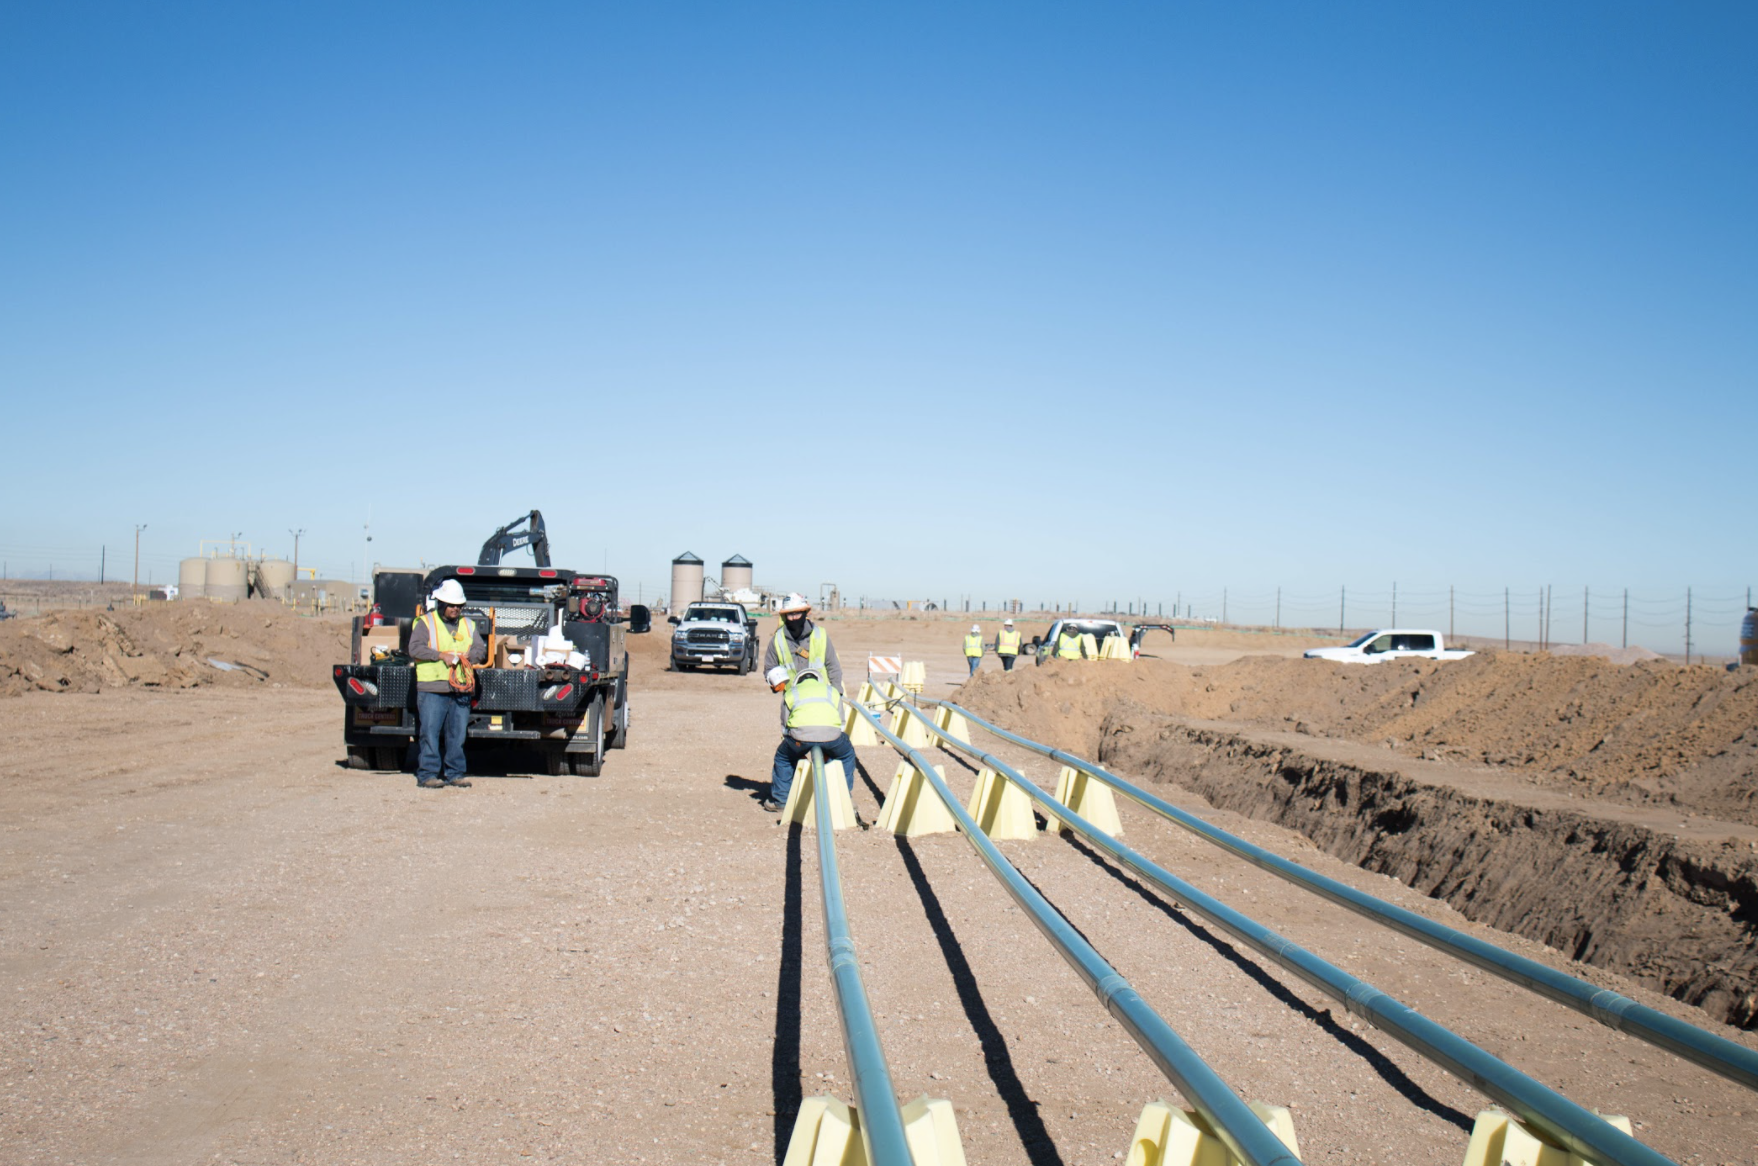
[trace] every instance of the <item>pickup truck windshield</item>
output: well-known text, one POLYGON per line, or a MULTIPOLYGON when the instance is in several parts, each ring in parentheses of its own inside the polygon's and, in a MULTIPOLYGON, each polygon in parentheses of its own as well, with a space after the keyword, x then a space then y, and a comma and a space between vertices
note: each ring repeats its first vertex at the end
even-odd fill
POLYGON ((1380 634, 1376 631, 1371 631, 1351 642, 1346 646, 1350 648, 1356 648, 1364 646, 1377 635, 1380 634))
POLYGON ((737 613, 734 609, 724 608, 689 608, 685 614, 685 619, 695 621, 739 622, 737 613))

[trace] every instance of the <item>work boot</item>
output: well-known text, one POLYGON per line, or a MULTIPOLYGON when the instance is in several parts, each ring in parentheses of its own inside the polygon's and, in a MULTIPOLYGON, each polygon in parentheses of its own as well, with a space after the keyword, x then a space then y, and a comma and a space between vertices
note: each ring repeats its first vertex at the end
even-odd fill
POLYGON ((418 787, 426 789, 435 789, 444 788, 445 783, 436 777, 418 780, 418 787))
POLYGON ((472 784, 470 780, 466 778, 461 777, 457 778, 450 778, 444 779, 443 783, 446 787, 455 788, 469 788, 472 784))
POLYGON ((782 804, 776 801, 772 798, 766 797, 760 803, 760 808, 766 812, 774 813, 779 812, 784 808, 782 804))

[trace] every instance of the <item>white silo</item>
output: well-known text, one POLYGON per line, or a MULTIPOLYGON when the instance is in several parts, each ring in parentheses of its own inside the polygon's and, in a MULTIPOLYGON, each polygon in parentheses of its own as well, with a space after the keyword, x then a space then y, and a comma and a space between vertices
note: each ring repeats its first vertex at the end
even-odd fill
POLYGON ((671 611, 679 614, 688 604, 702 600, 704 575, 703 560, 687 551, 672 560, 671 569, 671 611))
POLYGON ((740 555, 735 555, 723 562, 721 580, 722 589, 729 595, 741 591, 752 590, 753 567, 749 560, 740 555))

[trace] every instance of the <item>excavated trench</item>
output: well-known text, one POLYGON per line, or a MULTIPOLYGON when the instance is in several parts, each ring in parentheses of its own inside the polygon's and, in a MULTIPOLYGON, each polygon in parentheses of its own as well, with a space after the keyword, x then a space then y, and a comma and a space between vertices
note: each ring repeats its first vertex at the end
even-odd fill
POLYGON ((1129 773, 1195 790, 1216 806, 1297 830, 1329 853, 1446 902, 1473 921, 1534 939, 1585 963, 1614 970, 1733 1025, 1758 1028, 1758 863, 1746 845, 1693 843, 1637 825, 1561 810, 1536 809, 1420 782, 1399 773, 1312 756, 1290 747, 1203 726, 1123 700, 1112 704, 1099 722, 1097 750, 1100 761, 1129 773))

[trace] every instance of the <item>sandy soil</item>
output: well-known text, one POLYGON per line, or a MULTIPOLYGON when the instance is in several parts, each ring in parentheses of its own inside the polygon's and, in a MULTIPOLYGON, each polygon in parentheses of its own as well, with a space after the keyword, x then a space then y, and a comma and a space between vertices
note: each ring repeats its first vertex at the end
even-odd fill
MULTIPOLYGON (((0 827, 0 1161, 11 1163, 365 1162, 775 1162, 801 1095, 850 1092, 825 966, 813 843, 756 808, 776 736, 774 699, 755 678, 663 672, 663 636, 635 637, 632 742, 597 779, 485 775, 470 790, 418 791, 409 776, 344 770, 334 693, 302 685, 304 645, 255 648, 267 681, 222 674, 192 691, 125 681, 92 692, 31 690, 8 702, 0 827)), ((962 837, 838 836, 852 926, 899 1094, 951 1097, 972 1163, 1109 1163, 1121 1156, 1140 1105, 1175 1093, 1020 914, 962 837)), ((1244 1097, 1292 1106, 1306 1162, 1456 1164, 1481 1097, 1069 841, 1047 837, 1003 849, 1244 1097)), ((1634 1117, 1639 1137, 1681 1162, 1755 1164, 1751 1093, 1308 898, 1166 825, 1124 809, 1126 836, 1145 853, 1589 1106, 1634 1117)), ((854 619, 826 621, 852 673, 869 650, 926 660, 934 693, 959 682, 958 621, 854 619)), ((1396 881, 1330 858, 1294 832, 1217 809, 1223 826, 1389 899, 1563 967, 1567 961, 1537 944, 1484 929, 1396 881)), ((896 762, 888 748, 863 749, 856 804, 870 820, 896 762)), ((1606 970, 1574 971, 1698 1024, 1703 1015, 1606 970)), ((948 781, 966 795, 974 775, 947 756, 948 781)), ((481 755, 478 773, 510 773, 518 762, 481 755)), ((1052 769, 1020 757, 1020 768, 1049 785, 1052 769)), ((147 634, 119 618, 115 627, 138 648, 147 634)), ((1203 810, 1201 797, 1167 786, 1174 801, 1203 810)))

